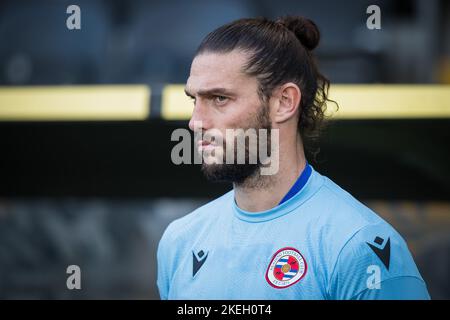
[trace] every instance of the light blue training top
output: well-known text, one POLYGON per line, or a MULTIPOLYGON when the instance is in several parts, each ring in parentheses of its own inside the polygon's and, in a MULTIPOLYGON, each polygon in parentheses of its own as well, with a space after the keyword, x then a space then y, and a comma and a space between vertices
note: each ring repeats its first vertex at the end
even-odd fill
POLYGON ((298 190, 275 207, 264 212, 246 212, 236 205, 233 190, 170 224, 164 233, 158 247, 158 277, 157 282, 161 299, 430 299, 428 291, 404 240, 391 225, 328 178, 315 171, 312 166, 308 165, 298 179, 304 179, 298 190))

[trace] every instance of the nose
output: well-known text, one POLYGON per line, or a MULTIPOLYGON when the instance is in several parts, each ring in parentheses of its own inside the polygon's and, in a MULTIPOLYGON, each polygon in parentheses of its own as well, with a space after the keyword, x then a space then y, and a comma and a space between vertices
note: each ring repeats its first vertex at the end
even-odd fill
POLYGON ((201 102, 197 100, 194 106, 193 112, 191 118, 189 122, 189 127, 192 131, 199 130, 207 130, 208 128, 209 123, 208 114, 206 108, 201 102))

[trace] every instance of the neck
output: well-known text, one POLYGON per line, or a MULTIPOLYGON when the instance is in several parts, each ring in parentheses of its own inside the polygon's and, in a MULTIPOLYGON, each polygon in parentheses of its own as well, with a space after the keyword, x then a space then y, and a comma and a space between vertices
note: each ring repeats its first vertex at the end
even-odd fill
POLYGON ((252 176, 240 184, 234 184, 235 198, 237 205, 243 210, 251 212, 256 212, 268 210, 277 206, 282 199, 287 193, 298 178, 300 173, 306 167, 306 160, 302 145, 299 141, 294 148, 290 148, 291 152, 281 152, 284 149, 280 146, 280 153, 279 166, 277 174, 264 176, 260 175, 259 170, 252 176))

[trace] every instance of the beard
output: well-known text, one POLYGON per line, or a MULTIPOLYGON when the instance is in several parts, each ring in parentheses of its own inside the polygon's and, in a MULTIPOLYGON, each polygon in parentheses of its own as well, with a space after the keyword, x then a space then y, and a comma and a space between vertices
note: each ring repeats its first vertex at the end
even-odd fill
MULTIPOLYGON (((257 133, 257 146, 256 163, 250 163, 250 141, 246 136, 245 141, 245 163, 232 163, 230 164, 226 163, 225 158, 227 145, 225 137, 223 143, 223 154, 224 160, 219 164, 208 164, 203 162, 201 170, 207 179, 214 182, 230 182, 238 185, 242 185, 250 178, 258 176, 259 169, 262 164, 259 151, 260 141, 259 129, 263 129, 267 130, 266 145, 270 157, 270 135, 271 125, 268 105, 262 104, 259 111, 251 120, 250 123, 247 123, 247 127, 241 127, 245 131, 248 129, 255 129, 257 133)), ((236 137, 234 143, 234 159, 237 160, 237 148, 236 137)))

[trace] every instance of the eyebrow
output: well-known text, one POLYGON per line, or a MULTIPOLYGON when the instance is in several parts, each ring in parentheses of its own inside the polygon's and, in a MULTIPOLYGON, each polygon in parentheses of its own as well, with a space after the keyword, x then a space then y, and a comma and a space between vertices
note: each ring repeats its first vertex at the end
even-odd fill
MULTIPOLYGON (((231 91, 224 88, 216 87, 218 88, 213 88, 205 90, 200 90, 196 93, 200 96, 202 96, 207 97, 215 95, 223 95, 230 96, 234 95, 231 91)), ((192 98, 194 98, 194 94, 189 92, 185 87, 184 91, 186 95, 192 98)))

